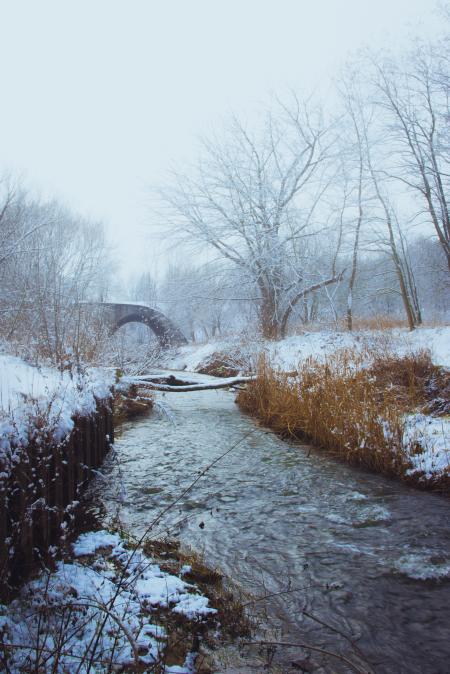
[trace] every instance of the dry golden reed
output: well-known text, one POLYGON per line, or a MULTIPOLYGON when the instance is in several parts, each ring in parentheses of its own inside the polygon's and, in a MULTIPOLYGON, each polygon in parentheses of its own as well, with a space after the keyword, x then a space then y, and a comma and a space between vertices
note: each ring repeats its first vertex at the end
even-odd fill
POLYGON ((356 355, 348 350, 343 350, 332 355, 324 363, 311 358, 302 362, 295 373, 283 373, 272 368, 263 357, 260 361, 257 380, 239 393, 238 400, 240 407, 283 436, 305 439, 320 447, 326 448, 347 461, 384 474, 406 478, 410 462, 403 446, 404 413, 427 403, 427 383, 436 373, 427 352, 420 352, 400 358, 396 356, 370 357, 368 353, 356 355))

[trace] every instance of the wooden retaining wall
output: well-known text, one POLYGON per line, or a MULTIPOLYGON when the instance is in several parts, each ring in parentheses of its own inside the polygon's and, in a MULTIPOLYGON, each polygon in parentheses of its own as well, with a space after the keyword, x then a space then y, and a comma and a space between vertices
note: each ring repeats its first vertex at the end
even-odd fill
POLYGON ((33 443, 20 453, 20 459, 7 473, 0 464, 0 601, 8 597, 11 587, 16 586, 47 559, 50 546, 61 544, 73 527, 81 493, 91 478, 93 470, 100 466, 114 439, 113 412, 107 404, 99 403, 96 414, 89 417, 74 418, 75 426, 70 436, 58 445, 33 443))

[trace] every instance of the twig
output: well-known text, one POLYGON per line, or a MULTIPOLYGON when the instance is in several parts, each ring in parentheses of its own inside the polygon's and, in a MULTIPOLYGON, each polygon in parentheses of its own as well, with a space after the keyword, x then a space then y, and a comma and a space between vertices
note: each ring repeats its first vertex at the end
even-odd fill
POLYGON ((344 662, 358 674, 375 674, 370 668, 362 670, 356 664, 344 656, 334 652, 309 644, 298 642, 299 643, 258 640, 259 641, 246 641, 241 643, 246 646, 278 646, 302 648, 320 653, 337 659, 344 662))

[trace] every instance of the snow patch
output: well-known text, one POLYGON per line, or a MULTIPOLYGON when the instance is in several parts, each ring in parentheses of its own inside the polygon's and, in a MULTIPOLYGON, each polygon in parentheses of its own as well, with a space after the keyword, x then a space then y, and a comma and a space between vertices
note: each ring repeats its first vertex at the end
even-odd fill
POLYGON ((405 416, 403 443, 412 466, 407 473, 412 474, 418 472, 423 473, 428 478, 445 474, 450 474, 450 419, 443 417, 434 417, 418 413, 405 416))
POLYGON ((367 348, 388 349, 401 356, 422 349, 429 349, 435 364, 450 368, 450 326, 434 328, 418 328, 411 332, 405 329, 400 329, 346 332, 330 331, 321 331, 307 332, 274 342, 255 338, 254 340, 242 340, 233 339, 209 342, 201 345, 189 345, 181 347, 165 359, 165 364, 169 369, 195 371, 210 358, 213 353, 231 353, 241 357, 243 362, 254 364, 256 355, 264 352, 273 366, 285 370, 295 369, 299 362, 308 358, 323 360, 331 355, 337 350, 345 348, 360 352, 367 348))
POLYGON ((107 547, 112 547, 117 548, 121 542, 120 536, 118 534, 114 534, 104 530, 92 532, 81 534, 72 546, 75 557, 94 554, 99 549, 107 547))
MULTIPOLYGON (((164 608, 197 622, 217 611, 208 605, 208 598, 197 593, 196 587, 163 570, 140 550, 129 550, 121 536, 103 530, 81 534, 72 546, 76 557, 97 553, 94 567, 85 566, 77 561, 70 563, 58 562, 54 572, 43 574, 23 587, 18 598, 9 605, 0 607, 0 628, 5 644, 17 644, 21 647, 11 649, 10 671, 14 674, 36 658, 36 646, 41 645, 42 670, 59 672, 76 671, 82 673, 90 671, 103 672, 109 671, 109 660, 114 663, 113 670, 135 664, 137 659, 140 667, 162 662, 167 634, 163 626, 155 624, 151 618, 155 608, 164 608), (95 655, 90 651, 97 638, 98 642, 95 655), (57 647, 63 633, 65 639, 61 649, 57 647), (61 627, 69 616, 70 620, 62 632, 61 627), (59 652, 59 661, 55 660, 54 650, 59 652), (88 662, 94 656, 94 668, 88 662)), ((193 674, 196 654, 189 652, 183 666, 165 667, 168 673, 193 674)))

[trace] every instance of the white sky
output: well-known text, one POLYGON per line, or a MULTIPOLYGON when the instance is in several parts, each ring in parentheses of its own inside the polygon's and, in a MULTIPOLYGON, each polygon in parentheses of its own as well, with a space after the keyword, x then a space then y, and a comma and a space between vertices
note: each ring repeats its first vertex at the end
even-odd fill
POLYGON ((0 128, 0 170, 11 169, 22 173, 27 184, 45 196, 56 196, 81 212, 104 221, 125 274, 165 263, 157 260, 156 248, 148 239, 147 186, 164 183, 167 169, 194 157, 197 137, 220 123, 230 110, 247 116, 274 91, 302 90, 325 84, 351 52, 362 46, 402 45, 411 34, 432 35, 439 28, 439 18, 432 12, 434 0, 0 0, 0 57, 1 81, 0 128))

